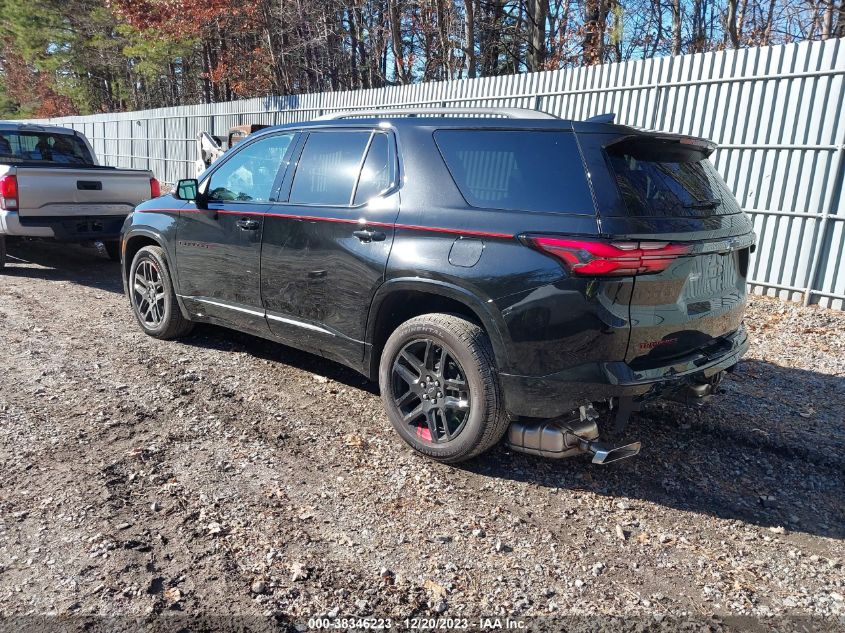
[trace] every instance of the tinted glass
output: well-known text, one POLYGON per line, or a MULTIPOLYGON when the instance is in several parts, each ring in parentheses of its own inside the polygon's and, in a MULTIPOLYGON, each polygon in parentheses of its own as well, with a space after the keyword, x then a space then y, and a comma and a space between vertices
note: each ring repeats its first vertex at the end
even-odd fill
POLYGON ((609 161, 627 209, 632 216, 659 217, 703 217, 741 212, 734 197, 710 161, 697 153, 688 153, 686 157, 676 156, 663 160, 650 156, 645 160, 641 154, 626 153, 609 155, 609 161))
POLYGON ((594 208, 582 161, 573 134, 568 132, 475 130, 441 130, 435 133, 435 140, 454 180, 467 202, 476 207, 544 212, 594 213, 594 208))
POLYGON ((293 182, 289 202, 297 204, 318 204, 336 206, 349 206, 353 189, 357 179, 362 157, 370 135, 370 131, 345 131, 343 132, 314 132, 310 134, 300 159, 293 182))
POLYGON ((393 166, 394 162, 390 148, 389 137, 383 133, 375 133, 363 166, 355 196, 354 204, 360 204, 381 193, 392 185, 393 166))
POLYGON ((295 134, 291 133, 269 137, 248 145, 231 157, 212 174, 208 189, 210 200, 223 201, 268 202, 273 194, 273 186, 287 150, 295 134))
POLYGON ((32 162, 77 165, 93 165, 94 161, 85 143, 78 136, 67 134, 61 134, 5 131, 0 133, 0 162, 8 163, 25 162, 32 162))

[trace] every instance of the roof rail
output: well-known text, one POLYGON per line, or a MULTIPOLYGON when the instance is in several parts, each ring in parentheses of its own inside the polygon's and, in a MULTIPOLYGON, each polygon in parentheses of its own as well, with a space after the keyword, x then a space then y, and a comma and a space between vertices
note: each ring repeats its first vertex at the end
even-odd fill
POLYGON ((351 110, 327 114, 317 117, 316 120, 334 120, 361 117, 416 117, 454 115, 476 115, 497 116, 514 119, 559 119, 555 116, 545 112, 524 108, 439 108, 404 108, 360 110, 351 110))

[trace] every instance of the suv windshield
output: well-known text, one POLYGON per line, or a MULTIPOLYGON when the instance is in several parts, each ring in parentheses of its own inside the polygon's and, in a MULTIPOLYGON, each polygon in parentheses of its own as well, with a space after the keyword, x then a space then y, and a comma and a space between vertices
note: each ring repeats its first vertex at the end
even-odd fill
POLYGON ((0 135, 0 163, 45 163, 92 166, 94 161, 85 143, 76 135, 44 132, 2 131, 0 135))

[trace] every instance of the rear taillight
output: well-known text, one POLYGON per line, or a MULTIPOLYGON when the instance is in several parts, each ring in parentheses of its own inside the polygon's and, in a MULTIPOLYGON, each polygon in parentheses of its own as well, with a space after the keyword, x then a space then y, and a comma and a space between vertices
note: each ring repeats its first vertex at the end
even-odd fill
POLYGON ((150 192, 151 198, 155 198, 161 196, 160 182, 155 178, 150 178, 150 192))
POLYGON ((545 236, 529 236, 525 238, 532 246, 561 260, 572 274, 583 276, 627 276, 658 273, 664 270, 679 257, 690 252, 690 246, 665 242, 607 241, 597 241, 545 236))
POLYGON ((0 209, 5 210, 18 210, 18 189, 16 175, 5 175, 0 180, 0 209))

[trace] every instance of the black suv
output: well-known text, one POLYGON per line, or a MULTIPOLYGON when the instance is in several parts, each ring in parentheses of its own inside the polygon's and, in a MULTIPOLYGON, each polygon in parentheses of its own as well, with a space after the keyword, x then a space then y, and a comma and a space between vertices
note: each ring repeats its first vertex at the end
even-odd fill
POLYGON ((455 462, 481 454, 504 437, 515 450, 556 457, 588 452, 597 463, 636 454, 639 444, 613 449, 598 441, 599 425, 620 428, 644 400, 660 396, 698 403, 716 391, 722 374, 734 366, 749 344, 742 323, 746 297, 746 278, 754 237, 751 223, 707 158, 715 145, 698 138, 651 132, 612 124, 612 116, 573 122, 530 110, 358 111, 304 123, 270 128, 248 137, 196 179, 181 180, 173 194, 140 204, 124 225, 122 241, 123 282, 136 318, 146 334, 166 340, 187 334, 194 322, 210 322, 271 339, 340 362, 378 381, 388 417, 406 443, 436 460, 455 462))

